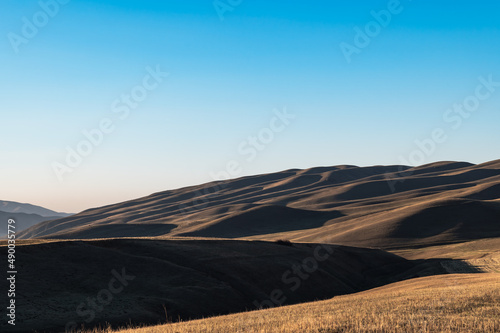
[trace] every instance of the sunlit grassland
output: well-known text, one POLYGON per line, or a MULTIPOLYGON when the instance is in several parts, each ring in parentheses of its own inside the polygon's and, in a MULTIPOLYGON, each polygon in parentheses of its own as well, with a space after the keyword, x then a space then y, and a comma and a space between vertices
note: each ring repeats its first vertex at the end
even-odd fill
POLYGON ((500 332, 500 274, 492 273, 480 274, 453 274, 413 279, 350 295, 340 296, 329 300, 210 318, 185 322, 133 329, 122 329, 120 333, 168 333, 209 332, 218 333, 241 332, 404 332, 500 332))

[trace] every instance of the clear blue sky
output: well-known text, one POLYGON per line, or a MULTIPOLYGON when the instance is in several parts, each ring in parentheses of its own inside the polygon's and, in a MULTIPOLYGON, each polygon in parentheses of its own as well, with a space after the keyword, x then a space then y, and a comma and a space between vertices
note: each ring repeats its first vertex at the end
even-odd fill
POLYGON ((461 2, 402 0, 387 23, 372 29, 369 45, 361 45, 347 62, 340 45, 355 45, 356 29, 374 28, 372 12, 389 11, 390 1, 237 1, 219 1, 219 13, 211 1, 93 1, 76 0, 54 7, 54 0, 30 1, 3 0, 0 6, 0 99, 2 113, 0 199, 32 203, 61 211, 75 212, 88 208, 135 198, 155 192, 214 180, 211 174, 227 169, 228 161, 236 161, 235 176, 325 165, 352 164, 357 165, 400 164, 419 148, 414 141, 429 139, 436 128, 443 130, 448 140, 439 143, 422 161, 457 160, 479 163, 499 158, 500 128, 500 87, 496 87, 467 118, 443 118, 449 108, 475 94, 480 76, 500 82, 500 3, 496 1, 461 2), (106 118, 112 121, 113 131, 104 135, 101 143, 73 169, 58 178, 53 165, 66 165, 67 147, 74 149, 86 139, 81 131, 96 128, 106 118), (143 84, 143 79, 157 67, 168 74, 123 120, 111 104, 143 84), (268 129, 276 111, 285 109, 296 117, 273 133, 274 138, 270 141, 268 129), (267 141, 258 143, 260 151, 247 139, 260 133, 267 141))

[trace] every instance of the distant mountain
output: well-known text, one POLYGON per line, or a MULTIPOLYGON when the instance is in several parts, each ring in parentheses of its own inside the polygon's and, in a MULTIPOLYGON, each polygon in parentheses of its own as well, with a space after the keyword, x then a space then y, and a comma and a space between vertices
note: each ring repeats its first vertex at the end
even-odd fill
POLYGON ((0 211, 0 238, 4 238, 7 234, 7 222, 10 218, 16 220, 15 227, 16 234, 37 224, 41 222, 53 220, 60 218, 59 216, 45 217, 35 214, 17 213, 9 213, 0 211))
POLYGON ((304 170, 293 169, 271 174, 253 176, 156 193, 140 199, 88 210, 69 217, 41 223, 21 233, 19 237, 77 239, 124 237, 155 237, 159 236, 224 238, 262 240, 288 239, 297 242, 316 242, 389 249, 453 243, 500 236, 500 160, 478 165, 461 162, 440 162, 417 167, 401 166, 382 166, 364 167, 348 166, 321 167, 304 170))
POLYGON ((66 217, 72 214, 56 212, 42 207, 24 203, 20 203, 16 202, 0 200, 0 211, 8 213, 17 213, 34 214, 38 215, 42 217, 66 217))
POLYGON ((41 222, 48 221, 70 216, 71 214, 56 212, 42 207, 29 204, 0 200, 0 238, 4 238, 7 233, 7 224, 8 219, 14 219, 16 222, 16 233, 31 227, 41 222))

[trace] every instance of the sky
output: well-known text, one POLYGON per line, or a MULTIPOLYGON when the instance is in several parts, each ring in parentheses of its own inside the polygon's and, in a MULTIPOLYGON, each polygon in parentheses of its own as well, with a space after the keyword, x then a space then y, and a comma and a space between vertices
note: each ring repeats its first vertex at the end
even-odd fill
POLYGON ((481 163, 499 158, 500 126, 500 3, 496 1, 461 2, 451 1, 301 1, 225 0, 207 1, 4 0, 0 5, 0 109, 1 115, 0 150, 1 154, 0 199, 34 204, 58 211, 73 212, 141 197, 157 192, 217 180, 298 168, 347 164, 360 166, 401 164, 418 165, 445 160, 481 163))

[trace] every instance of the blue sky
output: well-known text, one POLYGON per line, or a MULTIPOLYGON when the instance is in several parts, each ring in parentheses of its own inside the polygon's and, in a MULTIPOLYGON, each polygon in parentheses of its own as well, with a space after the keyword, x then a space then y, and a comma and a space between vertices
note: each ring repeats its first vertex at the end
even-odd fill
POLYGON ((75 212, 88 208, 135 198, 155 192, 214 180, 212 175, 226 171, 229 160, 237 162, 237 176, 324 165, 352 164, 362 166, 380 164, 402 164, 404 160, 418 164, 442 160, 458 160, 479 163, 499 158, 496 147, 500 141, 500 87, 494 89, 455 130, 443 117, 448 109, 474 95, 480 77, 500 82, 500 24, 498 18, 500 3, 488 0, 473 3, 445 1, 307 1, 219 1, 229 9, 220 16, 212 1, 60 1, 22 1, 4 0, 0 6, 0 88, 2 120, 0 139, 2 162, 0 199, 34 203, 56 210, 75 212), (169 74, 123 120, 113 111, 113 102, 140 86, 149 71, 158 68, 169 74), (75 167, 61 175, 61 164, 66 166, 67 148, 76 149, 86 138, 81 131, 97 128, 103 119, 111 119, 114 129, 75 167), (391 22, 373 32, 368 46, 360 48, 347 62, 340 46, 343 42, 355 47, 356 27, 363 31, 375 21, 372 12, 389 11, 391 22), (249 136, 264 135, 276 113, 285 110, 295 118, 263 145, 253 159, 241 152, 250 149, 249 136), (427 141, 437 127, 445 131, 446 139, 427 151, 414 143, 427 141), (39 31, 26 38, 26 20, 39 31), (391 5, 398 8, 397 13, 390 12, 391 5), (39 13, 48 7, 49 14, 39 13))

